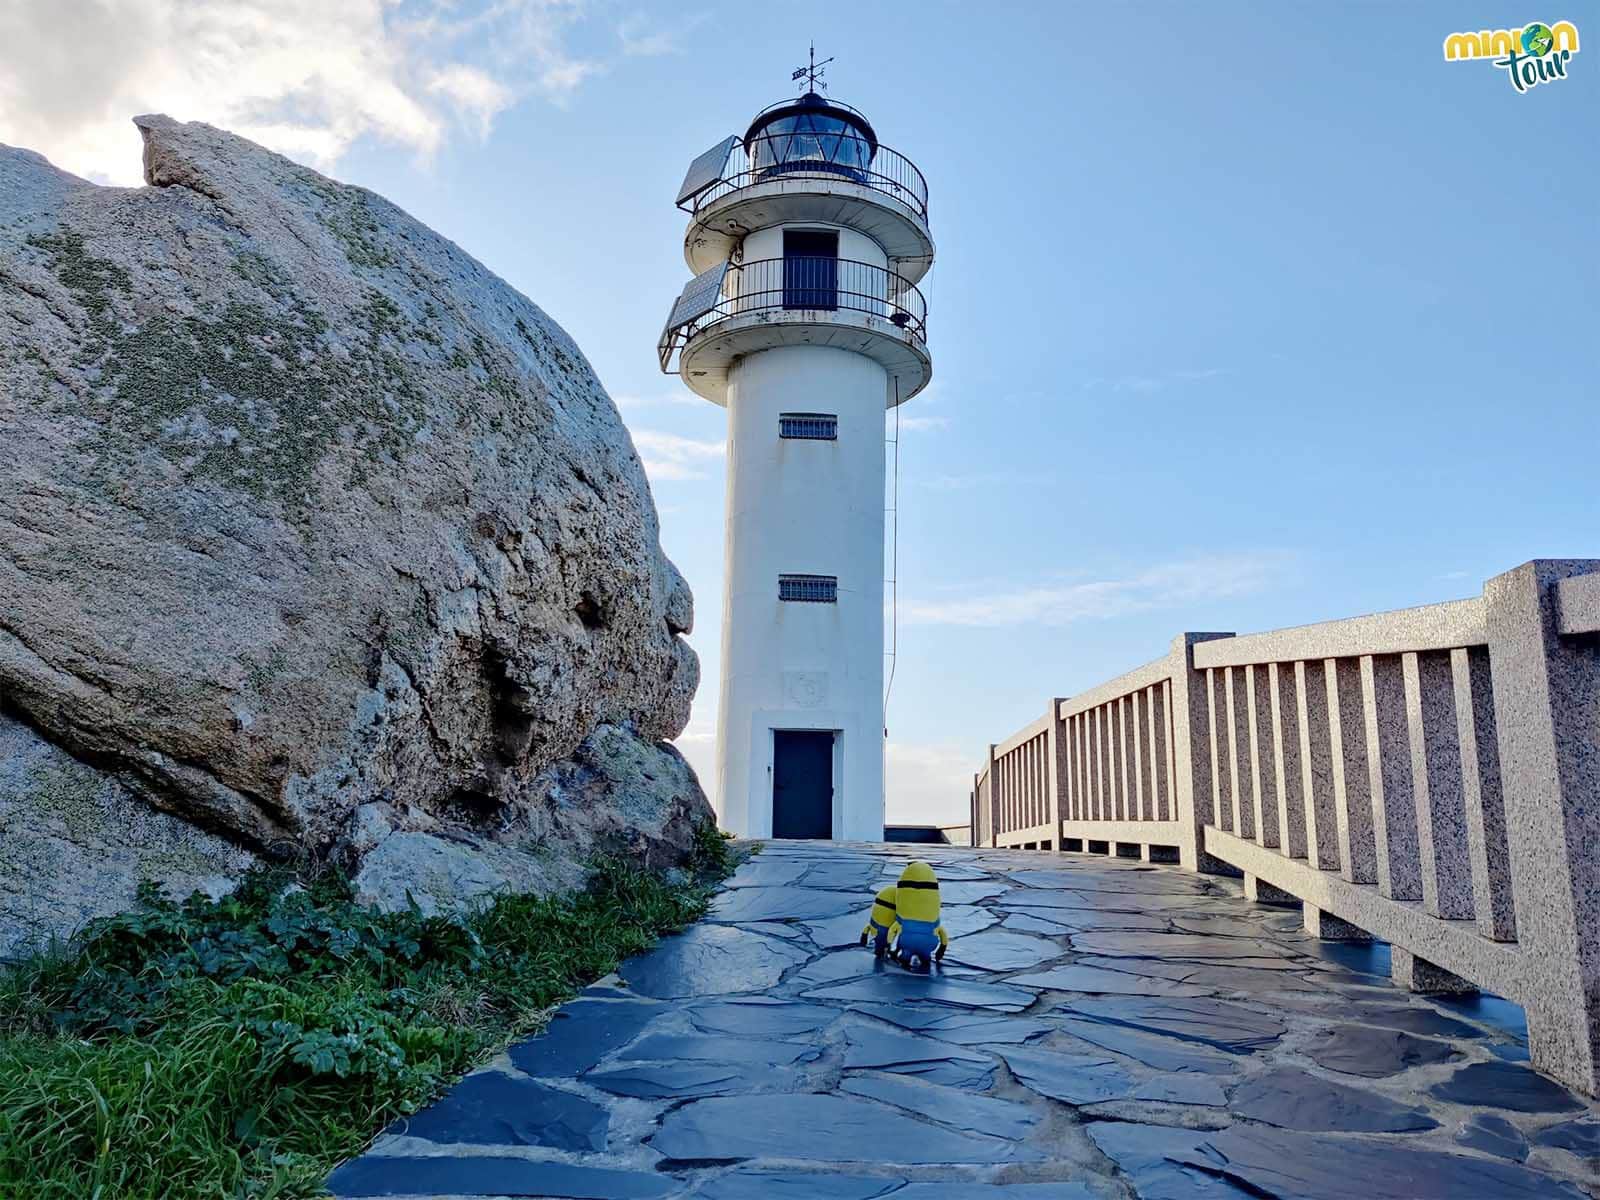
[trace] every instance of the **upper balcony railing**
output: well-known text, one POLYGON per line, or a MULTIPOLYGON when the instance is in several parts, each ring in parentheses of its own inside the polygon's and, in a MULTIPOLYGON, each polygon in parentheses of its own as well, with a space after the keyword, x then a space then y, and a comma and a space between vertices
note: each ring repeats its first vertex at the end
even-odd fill
POLYGON ((735 317, 762 313, 805 312, 807 320, 827 321, 826 313, 838 311, 864 313, 881 318, 901 331, 906 340, 922 346, 926 341, 926 301, 919 289, 897 273, 874 264, 831 257, 792 256, 730 265, 718 300, 697 317, 666 332, 658 348, 663 371, 667 369, 673 353, 715 325, 735 317))
POLYGON ((926 224, 928 217, 928 191, 925 177, 909 159, 895 151, 848 132, 768 132, 751 137, 747 143, 734 143, 717 182, 680 203, 680 208, 696 216, 729 195, 760 184, 793 179, 815 179, 855 183, 902 202, 926 224))

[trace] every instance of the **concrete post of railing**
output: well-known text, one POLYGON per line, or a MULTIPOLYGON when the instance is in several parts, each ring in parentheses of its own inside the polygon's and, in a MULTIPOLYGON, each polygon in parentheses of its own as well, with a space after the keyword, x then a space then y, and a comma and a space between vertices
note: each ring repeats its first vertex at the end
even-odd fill
POLYGON ((1050 699, 1047 720, 1047 781, 1048 815, 1051 828, 1052 849, 1057 853, 1061 852, 1064 794, 1069 770, 1067 741, 1064 724, 1060 717, 1061 697, 1050 699))
POLYGON ((981 829, 978 818, 979 777, 975 773, 971 790, 969 794, 969 843, 975 847, 981 844, 981 829))
POLYGON ((1529 979, 1524 998, 1533 1066, 1589 1093, 1600 1094, 1600 643, 1598 614, 1562 610, 1561 592, 1594 599, 1593 581, 1581 578, 1600 573, 1600 560, 1534 560, 1486 582, 1484 596, 1517 938, 1528 954, 1529 979))
POLYGON ((990 847, 998 846, 998 834, 1000 830, 1000 791, 997 778, 998 772, 995 751, 997 745, 990 743, 987 750, 987 772, 989 792, 990 838, 990 847))
POLYGON ((1232 633, 1182 633, 1173 639, 1170 652, 1171 659, 1173 752, 1172 775, 1177 814, 1180 864, 1188 870, 1209 873, 1230 873, 1232 869, 1204 852, 1204 828, 1211 821, 1212 775, 1209 702, 1205 672, 1194 668, 1193 647, 1196 643, 1230 637, 1232 633))

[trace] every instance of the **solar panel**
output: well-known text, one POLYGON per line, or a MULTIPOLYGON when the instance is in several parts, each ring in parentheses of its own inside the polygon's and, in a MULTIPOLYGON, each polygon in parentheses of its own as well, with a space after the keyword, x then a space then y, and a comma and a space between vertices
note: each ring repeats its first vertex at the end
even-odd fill
POLYGON ((725 261, 693 278, 686 286, 675 304, 667 324, 669 332, 689 323, 711 311, 720 301, 722 288, 729 264, 725 261))
POLYGON ((675 203, 681 205, 719 181, 729 154, 739 138, 731 135, 692 161, 688 168, 675 203))

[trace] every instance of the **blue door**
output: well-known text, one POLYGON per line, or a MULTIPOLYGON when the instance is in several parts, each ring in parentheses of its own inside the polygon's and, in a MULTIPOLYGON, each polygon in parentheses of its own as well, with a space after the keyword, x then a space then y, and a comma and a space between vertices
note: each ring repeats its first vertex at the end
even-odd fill
POLYGON ((776 730, 774 734, 773 809, 772 836, 776 838, 827 839, 832 837, 833 780, 832 775, 834 734, 830 731, 802 731, 776 730))
POLYGON ((838 305, 838 231, 785 230, 784 235, 784 307, 790 309, 836 309, 838 305))

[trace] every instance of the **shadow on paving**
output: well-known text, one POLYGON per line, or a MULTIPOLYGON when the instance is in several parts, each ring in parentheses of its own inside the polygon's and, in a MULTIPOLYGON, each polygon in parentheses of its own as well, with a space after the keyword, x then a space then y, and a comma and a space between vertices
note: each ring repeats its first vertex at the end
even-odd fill
POLYGON ((1527 1068, 1525 1034, 1494 1000, 1441 1006, 1390 987, 1371 948, 1352 953, 1305 937, 1290 912, 1245 904, 1235 883, 1132 862, 1005 851, 773 841, 740 868, 703 922, 636 958, 559 1010, 544 1034, 518 1045, 334 1172, 328 1185, 340 1197, 494 1196, 605 1200, 664 1197, 700 1200, 1110 1200, 1230 1200, 1279 1196, 1326 1200, 1582 1200, 1600 1197, 1600 1109, 1527 1068), (855 943, 873 894, 919 855, 938 869, 952 943, 944 966, 928 977, 877 961, 855 943))

